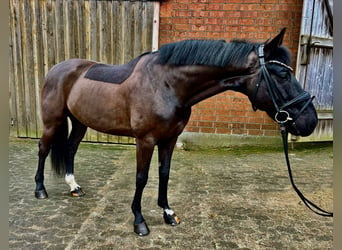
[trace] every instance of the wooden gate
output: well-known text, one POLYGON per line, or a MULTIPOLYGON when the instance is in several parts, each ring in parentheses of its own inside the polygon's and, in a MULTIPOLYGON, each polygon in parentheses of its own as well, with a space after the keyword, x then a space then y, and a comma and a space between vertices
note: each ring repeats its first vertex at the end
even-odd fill
POLYGON ((312 141, 333 140, 333 59, 333 0, 304 0, 303 9, 301 31, 300 42, 297 61, 297 70, 296 75, 299 81, 308 92, 315 96, 314 103, 318 112, 319 122, 317 127, 311 136, 303 138, 299 138, 292 136, 291 140, 312 141))
MULTIPOLYGON (((22 137, 39 138, 42 130, 40 104, 40 92, 44 76, 53 65, 70 58, 83 58, 113 64, 122 64, 144 52, 152 50, 153 17, 154 3, 150 1, 92 0, 10 0, 10 115, 11 136, 22 137)), ((134 143, 133 138, 112 136, 94 131, 89 129, 84 140, 91 141, 126 143, 134 143)))

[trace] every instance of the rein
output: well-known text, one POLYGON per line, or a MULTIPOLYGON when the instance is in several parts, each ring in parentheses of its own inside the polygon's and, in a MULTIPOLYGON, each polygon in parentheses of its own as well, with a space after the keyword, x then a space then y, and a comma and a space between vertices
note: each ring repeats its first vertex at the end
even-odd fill
POLYGON ((292 122, 295 126, 295 121, 312 101, 314 97, 310 97, 310 93, 303 91, 303 93, 288 102, 284 102, 282 99, 278 89, 275 86, 273 80, 270 75, 266 67, 266 63, 271 63, 280 65, 292 71, 294 70, 289 66, 281 62, 274 60, 272 60, 265 62, 264 53, 264 46, 263 44, 258 47, 258 54, 261 67, 261 71, 259 76, 252 99, 253 100, 252 105, 254 111, 256 111, 256 107, 253 103, 255 99, 263 77, 275 108, 277 112, 275 116, 276 122, 280 125, 282 137, 284 152, 287 165, 288 172, 291 184, 297 194, 303 202, 310 210, 319 215, 329 217, 333 217, 333 212, 328 212, 322 209, 312 202, 306 198, 298 188, 295 183, 292 174, 288 152, 288 132, 286 131, 285 122, 292 122), (305 103, 298 113, 294 118, 290 117, 290 114, 284 109, 290 106, 305 101, 305 103), (283 103, 280 107, 275 100, 279 100, 283 103))

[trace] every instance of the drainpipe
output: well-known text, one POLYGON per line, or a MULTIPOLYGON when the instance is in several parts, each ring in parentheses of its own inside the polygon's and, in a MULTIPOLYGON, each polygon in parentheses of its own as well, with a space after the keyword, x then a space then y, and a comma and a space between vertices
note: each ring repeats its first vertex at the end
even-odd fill
POLYGON ((152 40, 152 51, 157 51, 159 48, 159 24, 160 6, 160 2, 158 1, 154 1, 154 5, 153 20, 152 40))

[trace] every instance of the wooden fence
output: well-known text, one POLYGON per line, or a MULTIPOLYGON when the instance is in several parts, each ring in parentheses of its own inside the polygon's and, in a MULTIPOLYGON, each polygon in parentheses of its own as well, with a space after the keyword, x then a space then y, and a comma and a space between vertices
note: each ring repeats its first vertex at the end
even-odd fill
MULTIPOLYGON (((90 0, 10 0, 10 80, 10 114, 11 136, 22 137, 39 138, 42 130, 40 104, 40 92, 44 77, 49 69, 54 65, 69 58, 82 58, 114 64, 123 64, 143 52, 152 50, 153 14, 154 3, 150 1, 90 0)), ((133 138, 112 136, 88 129, 84 140, 91 141, 130 143, 134 142, 133 138)))

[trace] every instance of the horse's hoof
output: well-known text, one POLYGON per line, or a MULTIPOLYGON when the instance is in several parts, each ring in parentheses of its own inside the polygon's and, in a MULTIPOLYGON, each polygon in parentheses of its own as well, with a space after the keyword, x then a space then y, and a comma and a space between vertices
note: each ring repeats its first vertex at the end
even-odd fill
POLYGON ((75 189, 76 190, 71 191, 71 196, 76 197, 81 197, 85 195, 85 192, 83 192, 82 188, 79 187, 75 189))
POLYGON ((35 197, 38 199, 44 199, 48 198, 48 195, 45 189, 40 190, 36 191, 35 192, 35 197))
POLYGON ((146 223, 144 222, 143 222, 139 224, 134 224, 134 232, 140 236, 146 236, 148 235, 150 231, 146 223))
POLYGON ((164 210, 163 218, 164 216, 164 220, 166 224, 171 224, 169 225, 175 226, 181 223, 181 221, 178 216, 174 213, 170 214, 171 213, 166 213, 164 210))

